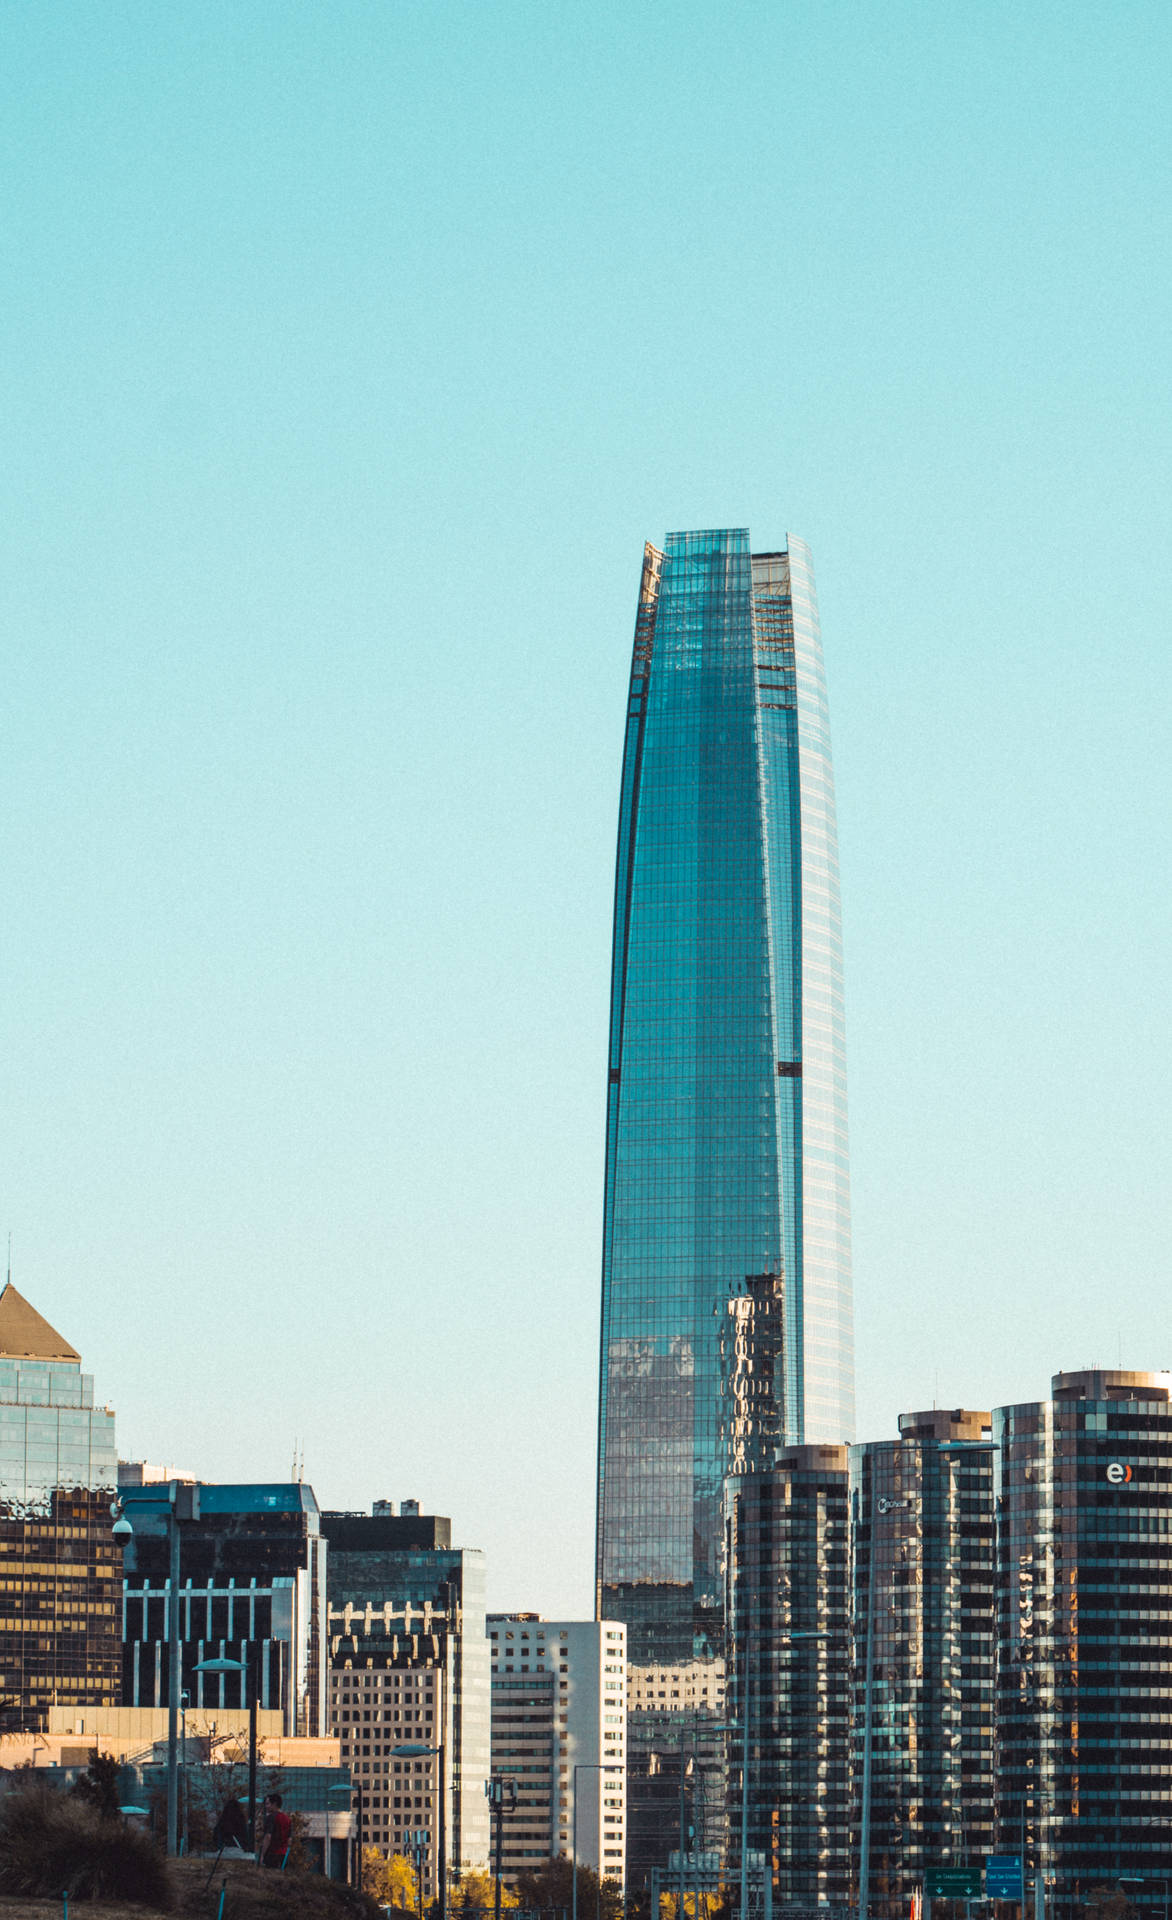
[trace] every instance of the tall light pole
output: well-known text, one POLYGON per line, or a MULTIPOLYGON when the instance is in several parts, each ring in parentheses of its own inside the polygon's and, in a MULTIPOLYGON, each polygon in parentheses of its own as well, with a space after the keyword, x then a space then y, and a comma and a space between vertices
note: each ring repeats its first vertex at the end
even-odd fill
MULTIPOLYGON (((167 1487, 169 1544, 168 1655, 167 1854, 173 1857, 178 1851, 179 1716, 182 1662, 180 1628, 180 1525, 200 1520, 200 1490, 198 1484, 172 1480, 167 1487)), ((114 1515, 113 1535, 124 1543, 133 1535, 133 1527, 126 1515, 123 1500, 119 1497, 111 1504, 114 1515)))
POLYGON ((248 1812, 250 1845, 255 1850, 256 1793, 257 1777, 257 1714, 259 1690, 259 1643, 254 1642, 249 1645, 249 1657, 247 1663, 228 1657, 212 1658, 196 1663, 194 1671, 201 1673, 219 1673, 238 1672, 243 1675, 249 1715, 249 1761, 248 1812))
POLYGON ((445 1746, 442 1742, 436 1746, 417 1743, 407 1743, 391 1747, 391 1757, 410 1758, 436 1757, 438 1765, 438 1814, 437 1869, 440 1915, 440 1920, 448 1920, 446 1796, 445 1773, 445 1746))
POLYGON ((183 1814, 180 1847, 185 1853, 188 1839, 188 1780, 186 1742, 186 1723, 189 1694, 185 1689, 181 1695, 180 1702, 182 1723, 181 1732, 181 1766, 183 1814))
POLYGON ((361 1780, 353 1779, 349 1784, 343 1783, 327 1789, 327 1795, 338 1795, 344 1793, 352 1800, 356 1795, 357 1801, 357 1837, 352 1850, 351 1885, 360 1890, 362 1879, 362 1838, 363 1816, 363 1794, 361 1780))
POLYGON ((506 1805, 509 1812, 514 1811, 517 1803, 517 1788, 515 1780, 507 1776, 494 1773, 485 1784, 485 1792, 495 1824, 495 1840, 494 1849, 495 1865, 494 1920, 500 1920, 503 1830, 503 1822, 506 1805))
MULTIPOLYGON (((577 1777, 580 1771, 611 1771, 622 1772, 623 1768, 616 1763, 580 1763, 574 1763, 572 1770, 571 1868, 572 1872, 572 1920, 578 1920, 577 1841, 577 1777)), ((652 1920, 658 1920, 658 1916, 652 1916, 652 1920)), ((602 1875, 600 1870, 599 1875, 600 1884, 602 1875)))

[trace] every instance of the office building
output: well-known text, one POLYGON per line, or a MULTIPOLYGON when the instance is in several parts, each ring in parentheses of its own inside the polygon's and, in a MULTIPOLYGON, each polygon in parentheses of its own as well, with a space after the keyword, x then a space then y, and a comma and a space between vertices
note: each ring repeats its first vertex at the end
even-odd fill
POLYGON ((625 1854, 626 1629, 621 1623, 548 1621, 533 1613, 488 1616, 492 1669, 492 1771, 516 1783, 517 1805, 506 1815, 501 1843, 504 1877, 513 1884, 522 1872, 538 1872, 553 1857, 572 1857, 604 1878, 623 1882, 625 1854))
MULTIPOLYGON (((325 1549, 316 1499, 307 1484, 199 1485, 200 1519, 181 1524, 179 1589, 182 1686, 193 1707, 244 1708, 248 1695, 247 1670, 255 1675, 259 1708, 280 1713, 287 1736, 320 1737, 326 1733, 325 1605, 326 1596, 325 1549), (240 1661, 240 1673, 198 1672, 199 1663, 214 1658, 240 1661)), ((123 1704, 137 1708, 169 1705, 170 1512, 167 1483, 149 1481, 121 1487, 123 1511, 133 1530, 124 1549, 123 1704)))
MULTIPOLYGON (((851 1891, 850 1826, 850 1732, 851 1678, 848 1449, 813 1445, 781 1449, 773 1469, 731 1477, 728 1483, 728 1604, 730 1635, 739 1652, 731 1693, 730 1800, 733 1827, 745 1819, 749 1852, 766 1860, 772 1884, 772 1904, 808 1908, 848 1905, 851 1891), (748 1794, 742 1795, 743 1766, 748 1759, 748 1794)), ((733 1834, 733 1854, 739 1859, 740 1835, 733 1834)))
MULTIPOLYGON (((833 782, 817 607, 809 551, 793 537, 786 551, 753 554, 747 530, 669 534, 664 551, 645 549, 629 689, 619 820, 612 975, 603 1257, 596 1613, 628 1623, 632 1702, 646 1696, 655 1673, 679 1671, 678 1698, 707 1699, 710 1717, 725 1658, 723 1492, 731 1444, 722 1377, 729 1304, 757 1291, 777 1291, 776 1435, 780 1444, 842 1443, 853 1435, 853 1356, 840 915, 833 782)), ((633 1706, 629 1732, 628 1869, 638 1886, 672 1840, 652 1794, 635 1791, 665 1733, 633 1706)), ((701 1849, 723 1844, 723 1789, 713 1778, 698 1792, 701 1849)), ((674 1745, 705 1753, 719 1744, 699 1705, 677 1716, 674 1745)))
POLYGON ((5 1594, 0 1617, 0 1730, 43 1730, 51 1707, 114 1705, 119 1693, 121 1556, 111 1532, 110 1504, 117 1480, 113 1411, 94 1405, 92 1376, 82 1372, 80 1356, 9 1282, 0 1293, 0 1576, 5 1594))
POLYGON ((1172 1881, 1172 1535, 1170 1373, 1090 1369, 1055 1375, 1049 1400, 994 1410, 998 1536, 997 1603, 997 1847, 1008 1853, 1024 1848, 1028 1876, 1040 1870, 1050 1887, 1050 1906, 1065 1915, 1081 1913, 1094 1888, 1118 1886, 1147 1917, 1163 1913, 1172 1881))
POLYGON ((864 1779, 870 1747, 867 1891, 871 1913, 893 1920, 905 1914, 927 1868, 981 1863, 993 1849, 993 1773, 994 1541, 992 1416, 984 1411, 935 1409, 900 1416, 898 1438, 851 1449, 855 1663, 853 1714, 855 1859, 861 1862, 864 1779))
POLYGON ((383 1499, 370 1514, 326 1513, 322 1527, 329 1545, 328 1632, 331 1727, 340 1736, 342 1757, 362 1788, 362 1843, 418 1860, 425 1896, 436 1897, 442 1864, 451 1876, 488 1864, 489 1814, 485 1791, 490 1761, 490 1675, 485 1623, 483 1555, 478 1550, 453 1548, 448 1518, 420 1514, 417 1501, 405 1501, 399 1514, 383 1499))

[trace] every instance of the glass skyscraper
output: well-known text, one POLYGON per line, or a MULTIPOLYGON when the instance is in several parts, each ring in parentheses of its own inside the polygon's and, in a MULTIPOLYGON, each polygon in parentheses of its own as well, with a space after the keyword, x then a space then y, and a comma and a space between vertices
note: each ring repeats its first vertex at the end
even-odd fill
POLYGON ((0 1730, 44 1729, 52 1706, 114 1706, 119 1695, 121 1551, 111 1532, 110 1501, 118 1484, 114 1414, 108 1407, 94 1406, 93 1377, 81 1371, 80 1355, 9 1282, 0 1292, 0 1572, 5 1596, 0 1615, 0 1730))
POLYGON ((771 1363, 769 1447, 853 1438, 853 1359, 840 913, 833 783, 818 613, 809 550, 792 536, 786 551, 753 554, 747 529, 669 534, 664 551, 645 548, 630 681, 617 854, 605 1194, 597 1554, 598 1614, 627 1621, 633 1692, 656 1722, 679 1707, 678 1740, 692 1740, 701 1773, 705 1731, 723 1712, 723 1498, 731 1451, 729 1375, 739 1303, 751 1297, 771 1363))

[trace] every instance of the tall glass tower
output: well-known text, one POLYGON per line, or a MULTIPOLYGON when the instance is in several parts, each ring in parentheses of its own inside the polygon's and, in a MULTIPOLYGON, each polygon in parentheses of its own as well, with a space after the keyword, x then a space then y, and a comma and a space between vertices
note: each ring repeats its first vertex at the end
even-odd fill
POLYGON ((768 1466, 777 1446, 853 1438, 853 1357, 840 911, 833 781, 817 603, 808 548, 791 536, 787 551, 753 554, 747 529, 668 534, 665 550, 645 549, 631 673, 618 835, 612 982, 602 1303, 597 1562, 598 1615, 628 1622, 633 1750, 656 1741, 660 1715, 685 1717, 702 1771, 705 1721, 716 1728, 723 1712, 723 1498, 726 1473, 768 1466), (767 1401, 735 1391, 747 1326, 770 1374, 767 1401))

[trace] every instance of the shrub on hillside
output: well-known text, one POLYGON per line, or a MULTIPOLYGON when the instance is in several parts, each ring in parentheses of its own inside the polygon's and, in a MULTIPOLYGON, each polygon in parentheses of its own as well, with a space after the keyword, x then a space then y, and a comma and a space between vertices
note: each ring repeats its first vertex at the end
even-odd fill
POLYGON ((0 1891, 35 1896, 59 1896, 64 1891, 77 1899, 118 1897, 168 1911, 174 1902, 165 1862, 148 1834, 117 1819, 102 1818, 95 1806, 77 1797, 60 1794, 39 1782, 23 1781, 0 1798, 0 1891))

